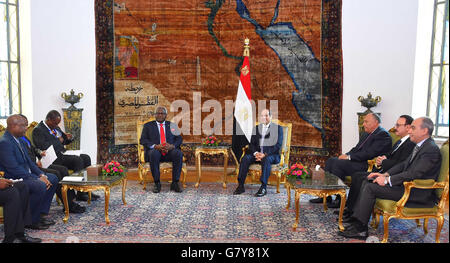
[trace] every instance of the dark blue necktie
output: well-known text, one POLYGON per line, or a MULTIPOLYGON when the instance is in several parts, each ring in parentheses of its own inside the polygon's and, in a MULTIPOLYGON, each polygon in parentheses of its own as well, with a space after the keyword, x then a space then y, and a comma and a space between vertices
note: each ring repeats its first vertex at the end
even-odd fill
POLYGON ((399 147, 400 143, 401 145, 401 140, 399 140, 394 144, 393 149, 391 152, 391 154, 395 152, 399 147))

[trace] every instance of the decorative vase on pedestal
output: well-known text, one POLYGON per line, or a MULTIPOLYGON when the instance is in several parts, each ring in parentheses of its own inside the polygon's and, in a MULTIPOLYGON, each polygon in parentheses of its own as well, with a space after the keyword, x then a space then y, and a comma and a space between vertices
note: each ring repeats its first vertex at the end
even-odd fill
MULTIPOLYGON (((381 101, 381 97, 379 96, 372 98, 372 94, 369 92, 366 99, 362 96, 359 96, 357 100, 361 102, 361 106, 365 107, 368 109, 364 112, 357 112, 358 118, 358 122, 359 136, 361 139, 362 134, 364 133, 364 129, 363 124, 365 115, 366 115, 373 112, 370 108, 377 106, 377 104, 381 101)), ((376 113, 380 116, 381 116, 381 113, 376 113)))
POLYGON ((71 150, 80 150, 81 133, 82 113, 83 109, 77 108, 73 105, 79 102, 83 96, 82 92, 75 96, 73 89, 72 89, 69 96, 68 94, 62 92, 61 96, 66 102, 72 105, 68 108, 63 108, 64 122, 65 131, 73 135, 73 142, 66 146, 66 149, 71 150))

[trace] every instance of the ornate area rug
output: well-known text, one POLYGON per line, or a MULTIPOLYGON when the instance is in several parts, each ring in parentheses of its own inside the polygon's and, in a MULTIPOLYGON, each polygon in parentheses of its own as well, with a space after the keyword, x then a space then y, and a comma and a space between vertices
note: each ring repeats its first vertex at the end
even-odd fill
MULTIPOLYGON (((53 202, 49 216, 58 223, 44 231, 26 230, 33 237, 38 237, 49 243, 57 242, 108 243, 136 242, 143 243, 151 242, 168 243, 182 242, 191 243, 203 242, 238 243, 264 242, 279 243, 307 242, 312 243, 353 243, 366 241, 347 239, 338 236, 337 216, 333 214, 334 208, 324 212, 322 205, 314 205, 307 202, 312 196, 302 195, 299 226, 295 232, 291 229, 295 219, 295 210, 293 206, 288 210, 285 209, 287 198, 286 192, 283 187, 280 194, 276 194, 273 186, 268 187, 268 195, 262 198, 252 197, 260 186, 247 184, 245 193, 238 196, 231 195, 237 184, 229 184, 227 189, 223 189, 221 183, 202 183, 197 190, 191 183, 182 193, 169 192, 170 184, 162 182, 162 192, 156 195, 150 191, 143 191, 141 185, 134 181, 128 183, 126 195, 127 206, 122 204, 120 187, 111 189, 109 212, 110 225, 106 225, 104 219, 104 200, 103 193, 97 192, 102 198, 89 204, 83 202, 88 211, 83 214, 71 214, 67 225, 62 222, 63 215, 62 207, 53 202)), ((389 242, 394 243, 434 243, 436 226, 435 220, 429 221, 429 232, 426 236, 421 228, 417 228, 414 220, 391 220, 389 242)), ((370 229, 369 234, 372 241, 382 240, 383 228, 381 223, 378 230, 370 229)), ((442 243, 448 243, 449 227, 447 215, 440 239, 442 243)), ((3 237, 3 225, 0 225, 0 236, 3 237)))

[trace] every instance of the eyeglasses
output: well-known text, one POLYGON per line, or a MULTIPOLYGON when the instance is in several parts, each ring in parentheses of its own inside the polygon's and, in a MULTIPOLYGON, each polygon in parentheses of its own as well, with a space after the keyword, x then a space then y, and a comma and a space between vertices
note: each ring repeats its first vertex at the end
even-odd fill
POLYGON ((395 126, 397 128, 401 126, 405 126, 408 124, 400 124, 396 123, 395 126))

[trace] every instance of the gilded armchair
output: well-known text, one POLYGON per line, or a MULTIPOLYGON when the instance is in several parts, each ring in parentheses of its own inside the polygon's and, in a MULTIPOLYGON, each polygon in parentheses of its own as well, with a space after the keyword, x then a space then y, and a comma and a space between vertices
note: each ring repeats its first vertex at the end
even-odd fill
MULTIPOLYGON (((155 118, 151 118, 144 121, 137 121, 137 139, 138 161, 138 172, 139 178, 144 190, 146 189, 146 182, 145 178, 148 172, 150 172, 150 166, 148 162, 145 162, 145 153, 144 146, 140 144, 140 139, 143 127, 145 123, 155 120, 155 118)), ((167 174, 171 174, 172 170, 172 162, 160 162, 160 174, 162 175, 167 174)), ((183 163, 181 172, 182 174, 182 183, 184 188, 186 188, 186 183, 187 167, 185 162, 185 158, 183 156, 183 163)))
MULTIPOLYGON (((278 120, 272 120, 272 122, 277 124, 281 126, 283 130, 283 139, 282 146, 280 152, 280 164, 273 164, 271 168, 271 176, 273 175, 276 177, 277 193, 280 193, 279 188, 281 183, 285 183, 285 177, 282 182, 282 176, 289 168, 289 160, 291 141, 292 123, 285 123, 278 120)), ((253 164, 249 166, 249 171, 248 173, 253 182, 258 182, 261 175, 261 165, 257 164, 253 164)), ((246 151, 247 145, 243 150, 243 154, 240 159, 242 158, 246 151)), ((258 125, 258 123, 255 124, 258 125)))
POLYGON ((419 227, 420 223, 419 219, 424 219, 423 229, 426 235, 428 232, 428 219, 433 218, 437 219, 436 239, 436 243, 440 242, 439 237, 443 226, 445 209, 446 203, 448 199, 449 189, 449 146, 448 141, 441 147, 442 162, 439 176, 437 181, 431 180, 416 180, 409 182, 404 182, 405 191, 403 197, 397 202, 391 200, 377 199, 374 208, 372 226, 377 229, 380 221, 380 216, 383 216, 384 232, 384 236, 382 242, 385 243, 388 241, 389 228, 389 221, 391 218, 408 219, 415 219, 419 227), (408 200, 412 188, 429 189, 436 189, 436 194, 439 200, 438 204, 431 208, 416 208, 404 207, 408 200))

